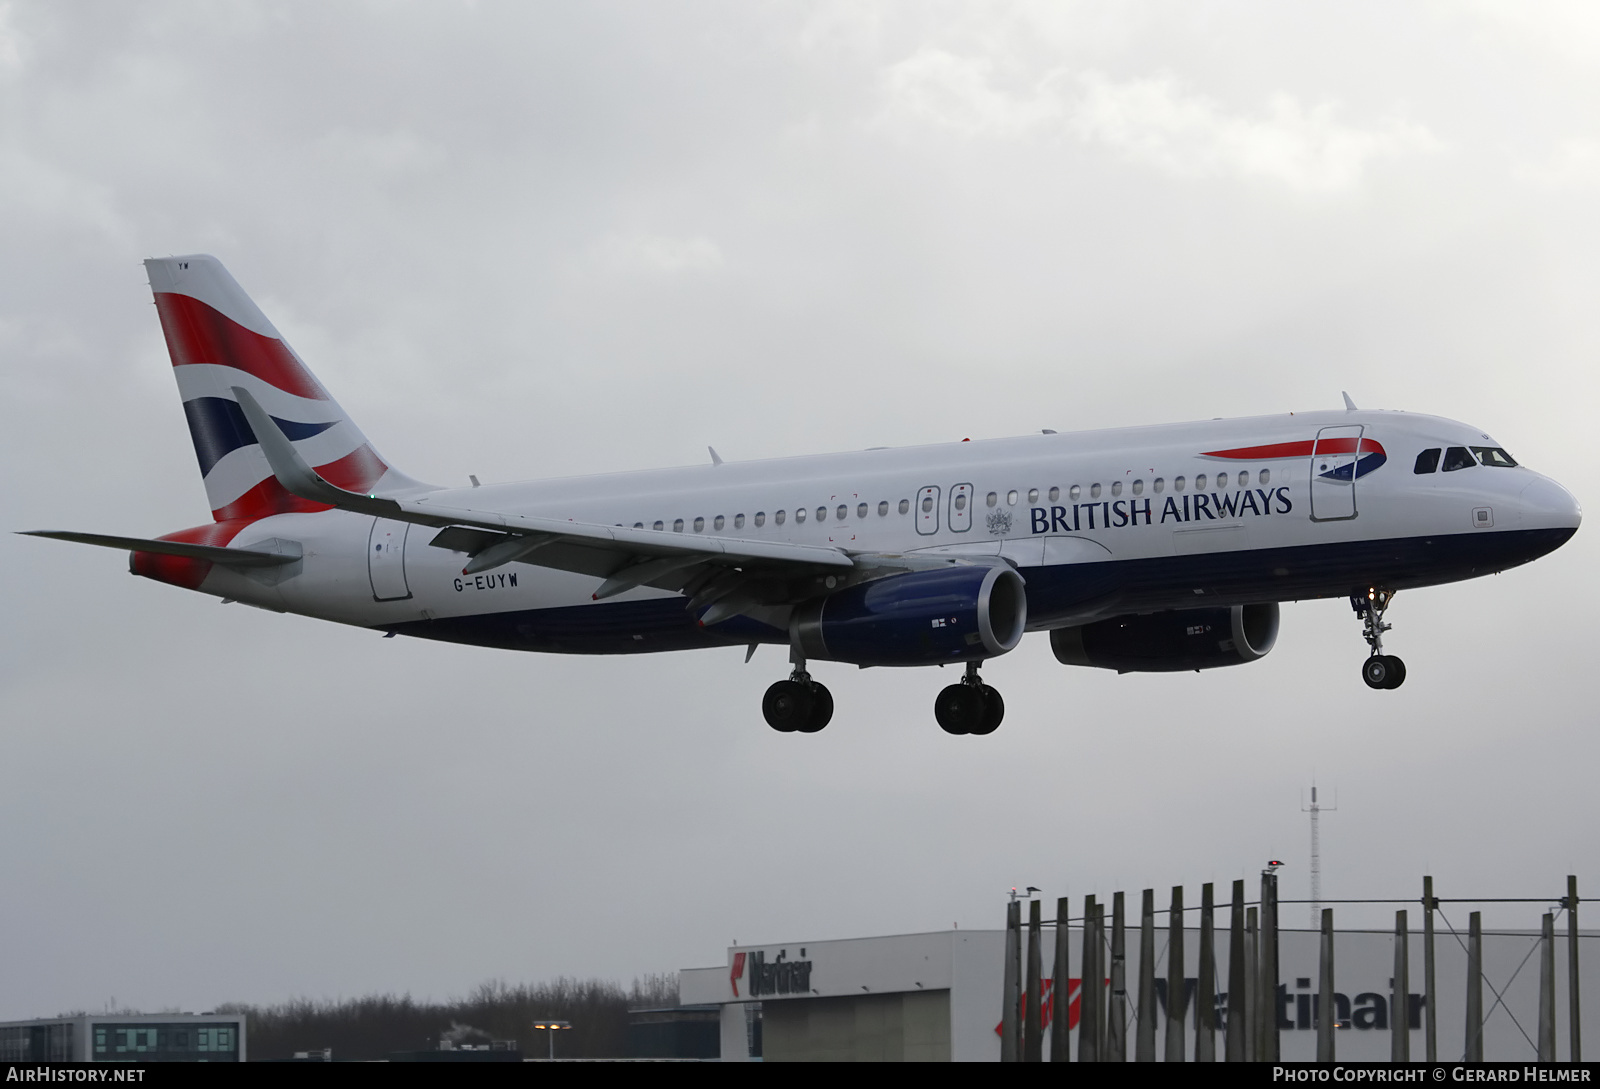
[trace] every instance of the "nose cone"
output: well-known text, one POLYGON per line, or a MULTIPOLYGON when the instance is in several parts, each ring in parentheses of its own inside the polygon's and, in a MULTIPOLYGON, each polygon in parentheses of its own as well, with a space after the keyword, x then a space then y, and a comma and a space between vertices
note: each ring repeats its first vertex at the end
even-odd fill
POLYGON ((1522 528, 1528 529, 1566 530, 1569 537, 1581 524, 1581 509, 1575 497, 1561 485, 1548 477, 1537 475, 1520 493, 1519 501, 1522 528))

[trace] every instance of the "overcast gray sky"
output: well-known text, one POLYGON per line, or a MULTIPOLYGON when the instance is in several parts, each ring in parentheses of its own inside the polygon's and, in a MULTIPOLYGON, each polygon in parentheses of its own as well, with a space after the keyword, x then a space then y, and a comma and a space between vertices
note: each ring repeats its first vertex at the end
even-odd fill
MULTIPOLYGON (((1588 3, 1108 4, 0 3, 0 421, 9 526, 157 535, 209 517, 140 259, 204 251, 220 257, 390 460, 422 479, 456 483, 698 463, 709 442, 730 459, 1339 406, 1344 389, 1362 406, 1419 409, 1474 423, 1593 507, 1600 252, 1600 10, 1588 3)), ((1279 648, 1262 663, 1198 675, 1126 676, 1057 666, 1042 635, 985 670, 1009 704, 1005 727, 987 739, 944 736, 930 714, 945 672, 817 666, 839 709, 820 736, 777 735, 760 720, 761 691, 787 671, 781 649, 581 660, 449 647, 268 614, 129 577, 119 554, 7 535, 1 539, 0 931, 7 935, 0 1018, 117 1004, 182 1008, 393 990, 444 998, 492 977, 617 976, 719 962, 728 943, 999 925, 1011 884, 1077 895, 1251 877, 1269 856, 1287 860, 1284 896, 1306 895, 1307 837, 1300 796, 1313 777, 1339 797, 1324 825, 1325 896, 1412 896, 1428 870, 1444 895, 1558 895, 1569 871, 1596 894, 1595 531, 1589 526, 1555 555, 1499 577, 1400 595, 1387 647, 1410 666, 1403 690, 1374 694, 1359 682, 1360 628, 1342 600, 1286 605, 1279 648)), ((1535 907, 1489 919, 1536 925, 1535 907)))

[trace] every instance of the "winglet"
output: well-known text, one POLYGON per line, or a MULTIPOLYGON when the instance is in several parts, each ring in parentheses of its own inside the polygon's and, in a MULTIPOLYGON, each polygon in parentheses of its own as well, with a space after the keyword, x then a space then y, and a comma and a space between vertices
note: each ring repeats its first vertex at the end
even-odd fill
POLYGON ((1357 407, 1347 392, 1342 392, 1344 403, 1347 411, 1351 412, 1358 411, 1357 407))
POLYGON ((259 404, 249 391, 241 387, 232 387, 232 391, 278 482, 291 493, 299 497, 342 509, 384 517, 396 517, 400 512, 400 506, 392 500, 347 491, 328 482, 306 463, 274 420, 259 404))

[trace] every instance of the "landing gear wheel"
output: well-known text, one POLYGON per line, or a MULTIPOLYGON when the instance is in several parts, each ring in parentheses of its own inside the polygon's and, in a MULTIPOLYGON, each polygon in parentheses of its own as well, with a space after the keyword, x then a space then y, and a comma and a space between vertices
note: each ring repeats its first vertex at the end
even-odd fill
POLYGON ((985 702, 977 686, 958 683, 944 688, 939 694, 935 702, 935 717, 942 729, 951 734, 967 734, 975 732, 975 728, 980 727, 984 718, 985 702))
MULTIPOLYGON (((768 725, 778 732, 799 732, 811 723, 817 701, 811 688, 804 684, 793 680, 782 680, 770 686, 763 699, 763 714, 768 725)), ((828 712, 831 717, 832 701, 830 696, 827 701, 828 712)))
POLYGON ((997 689, 983 684, 980 688, 984 704, 984 712, 980 723, 968 732, 977 735, 986 735, 994 732, 1003 720, 1005 709, 1004 701, 997 689))
POLYGON ((1351 606, 1363 622, 1363 637, 1371 649, 1369 658, 1362 664, 1362 680, 1372 689, 1394 689, 1400 687, 1406 676, 1406 666, 1400 658, 1383 654, 1382 635, 1393 627, 1382 619, 1393 597, 1393 592, 1372 587, 1364 593, 1351 594, 1351 606))
POLYGON ((805 723, 796 727, 799 733, 815 733, 820 731, 830 722, 834 709, 834 703, 830 691, 823 685, 812 682, 810 694, 813 702, 810 715, 805 723))

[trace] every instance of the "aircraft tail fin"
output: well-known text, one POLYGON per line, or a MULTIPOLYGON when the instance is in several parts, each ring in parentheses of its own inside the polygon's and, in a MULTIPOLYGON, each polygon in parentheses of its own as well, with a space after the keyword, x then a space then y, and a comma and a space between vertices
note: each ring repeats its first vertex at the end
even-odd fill
POLYGON ((150 259, 145 263, 214 520, 256 519, 274 514, 328 509, 326 505, 292 495, 277 482, 233 391, 236 387, 248 389, 308 462, 325 478, 349 490, 367 494, 415 489, 423 486, 393 469, 374 449, 363 434, 218 260, 206 254, 150 259))

